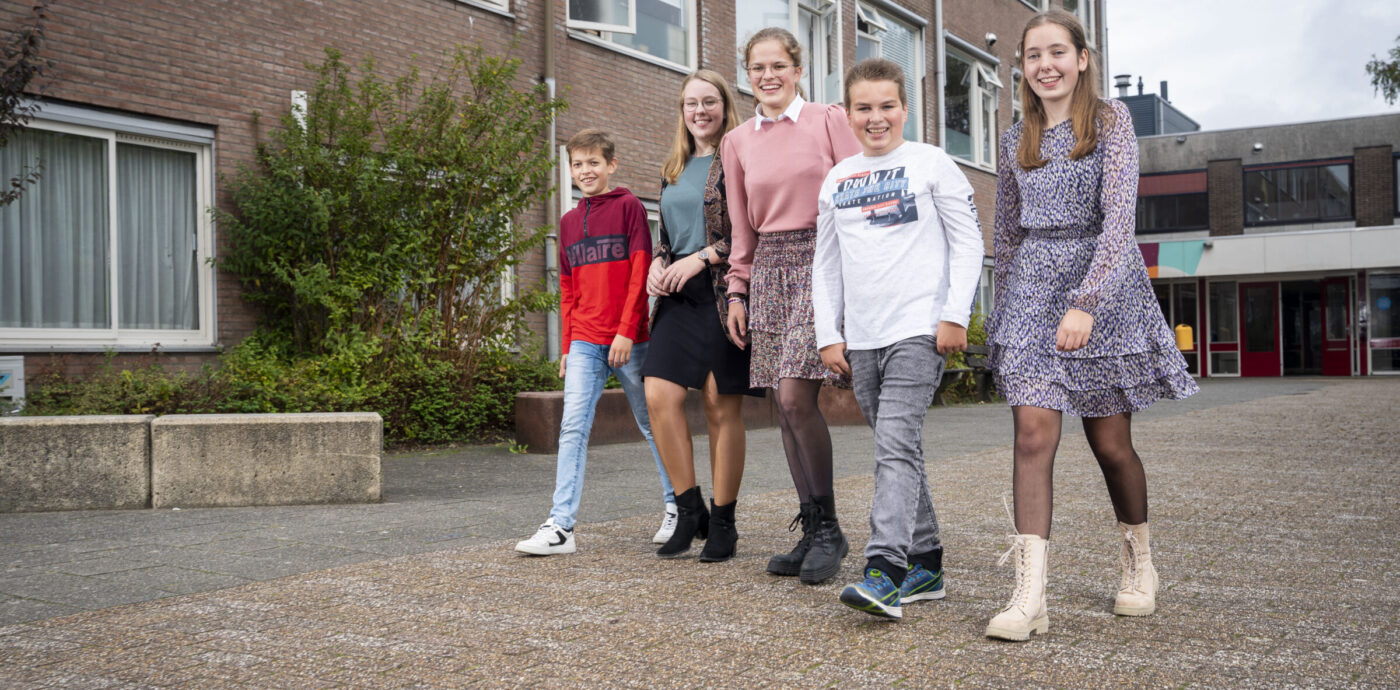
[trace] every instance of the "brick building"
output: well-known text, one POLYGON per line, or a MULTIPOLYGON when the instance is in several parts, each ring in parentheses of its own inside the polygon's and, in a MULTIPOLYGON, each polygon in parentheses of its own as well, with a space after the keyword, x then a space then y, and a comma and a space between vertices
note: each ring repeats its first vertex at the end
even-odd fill
POLYGON ((1400 159, 1395 146, 1400 140, 1400 114, 1283 125, 1141 137, 1137 236, 1168 322, 1189 325, 1196 335, 1193 349, 1185 353, 1193 374, 1212 376, 1355 375, 1400 373, 1400 159))
MULTIPOLYGON (((479 43, 489 52, 521 58, 523 79, 541 79, 552 72, 558 93, 571 104, 557 122, 558 142, 586 126, 604 126, 617 136, 621 166, 616 182, 632 189, 655 215, 661 165, 673 133, 677 87, 684 75, 702 66, 732 77, 752 108, 736 47, 763 25, 784 25, 801 38, 808 52, 806 87, 811 100, 839 102, 843 70, 864 56, 881 55, 901 63, 909 74, 911 123, 905 137, 942 145, 960 161, 973 183, 990 254, 997 134, 1020 114, 1011 94, 1019 79, 1014 52, 1022 26, 1036 11, 1060 5, 1086 19, 1097 48, 1104 49, 1103 0, 631 0, 614 3, 552 0, 330 0, 314 3, 297 0, 89 0, 53 4, 46 51, 56 60, 41 113, 18 141, 0 153, 0 174, 35 153, 54 161, 30 201, 67 208, 60 228, 26 226, 14 208, 0 211, 0 356, 26 356, 31 371, 51 353, 68 353, 67 367, 80 371, 114 350, 119 358, 159 351, 165 365, 197 365, 248 335, 256 314, 240 299, 238 279, 208 266, 222 239, 206 208, 229 206, 223 179, 251 162, 260 135, 314 79, 305 65, 321 62, 325 46, 336 46, 351 62, 372 53, 383 76, 400 73, 416 55, 427 65, 455 45, 479 43), (615 18, 605 15, 623 5, 628 11, 615 18), (129 227, 155 228, 138 237, 129 227)), ((564 193, 515 221, 531 226, 553 222, 573 198, 564 193)), ((0 33, 26 19, 29 0, 0 0, 0 33)), ((530 284, 546 277, 547 263, 541 254, 520 267, 517 279, 530 284)), ((541 314, 532 325, 552 335, 551 319, 541 314)))

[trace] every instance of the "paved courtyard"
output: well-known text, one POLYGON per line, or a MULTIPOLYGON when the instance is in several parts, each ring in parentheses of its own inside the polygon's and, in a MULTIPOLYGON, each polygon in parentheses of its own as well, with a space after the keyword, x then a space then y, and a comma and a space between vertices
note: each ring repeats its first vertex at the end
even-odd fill
POLYGON ((1056 474, 1056 513, 1050 559, 1050 633, 1022 645, 985 640, 981 630, 1010 590, 1011 570, 994 565, 1010 528, 1000 506, 1010 487, 1010 415, 999 405, 934 408, 925 433, 932 485, 947 548, 948 599, 910 605, 902 623, 880 621, 837 604, 838 588, 859 576, 871 490, 870 431, 855 427, 835 429, 839 508, 856 550, 837 579, 814 588, 762 572, 768 555, 791 545, 786 527, 796 509, 775 430, 753 431, 739 511, 739 557, 723 564, 657 560, 649 542, 660 508, 655 475, 640 443, 599 448, 591 455, 577 555, 539 559, 519 557, 509 549, 547 513, 554 459, 489 446, 385 458, 385 502, 378 505, 0 514, 0 687, 94 687, 713 686, 1232 687, 1395 687, 1400 684, 1400 510, 1393 498, 1400 434, 1400 379, 1208 380, 1192 400, 1159 404, 1135 419, 1135 440, 1148 468, 1155 556, 1164 583, 1156 616, 1130 620, 1111 615, 1117 552, 1111 507, 1076 420, 1069 420, 1056 474))

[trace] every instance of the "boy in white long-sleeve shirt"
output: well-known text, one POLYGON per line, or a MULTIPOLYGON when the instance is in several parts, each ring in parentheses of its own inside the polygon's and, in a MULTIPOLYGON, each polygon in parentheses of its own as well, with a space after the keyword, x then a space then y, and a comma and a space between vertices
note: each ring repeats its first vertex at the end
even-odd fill
POLYGON ((864 152, 841 161, 828 173, 820 193, 813 284, 815 330, 823 362, 831 371, 853 376, 855 398, 875 436, 875 487, 864 581, 843 588, 841 602, 880 617, 902 618, 902 602, 943 598, 942 547, 922 454, 922 426, 944 368, 944 355, 966 347, 966 330, 983 260, 983 244, 970 184, 956 164, 939 147, 903 140, 902 131, 907 115, 903 70, 891 61, 870 58, 855 65, 846 75, 846 105, 851 126, 864 152))

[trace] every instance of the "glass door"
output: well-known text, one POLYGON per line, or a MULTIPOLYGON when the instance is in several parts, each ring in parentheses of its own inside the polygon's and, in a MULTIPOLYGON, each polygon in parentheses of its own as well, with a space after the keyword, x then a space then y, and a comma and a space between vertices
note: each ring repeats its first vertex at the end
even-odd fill
POLYGON ((1322 375, 1327 376, 1348 376, 1352 375, 1351 336, 1351 319, 1350 308, 1351 300, 1349 279, 1345 277, 1321 280, 1322 294, 1322 375))
POLYGON ((1279 318, 1279 304, 1278 283, 1241 283, 1239 303, 1242 341, 1240 354, 1241 376, 1282 376, 1282 367, 1279 318))

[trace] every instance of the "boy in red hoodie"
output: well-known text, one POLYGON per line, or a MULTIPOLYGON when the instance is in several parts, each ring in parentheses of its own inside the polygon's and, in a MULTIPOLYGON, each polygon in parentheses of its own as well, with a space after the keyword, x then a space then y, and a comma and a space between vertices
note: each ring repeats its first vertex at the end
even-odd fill
POLYGON ((610 188, 609 179, 617 170, 613 139, 600 129, 586 129, 573 136, 566 145, 572 178, 584 195, 577 207, 562 217, 559 232, 561 311, 563 350, 559 373, 565 384, 555 491, 550 515, 533 536, 516 544, 516 550, 533 556, 576 552, 574 529, 581 496, 589 435, 597 402, 610 372, 621 382, 636 421, 649 445, 660 476, 666 509, 661 530, 652 539, 664 544, 675 524, 674 494, 651 434, 641 371, 648 343, 645 282, 653 247, 645 208, 626 188, 610 188))

